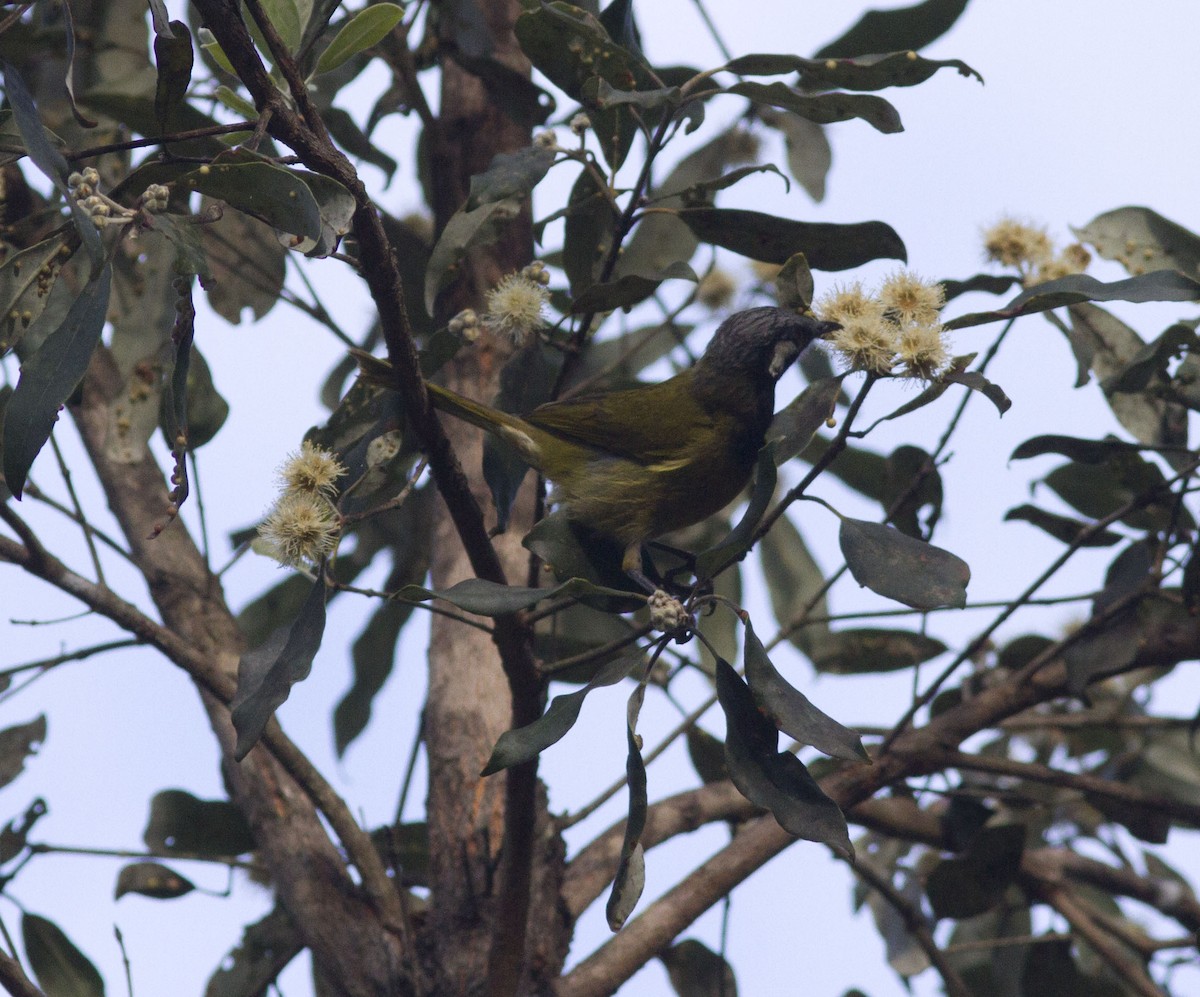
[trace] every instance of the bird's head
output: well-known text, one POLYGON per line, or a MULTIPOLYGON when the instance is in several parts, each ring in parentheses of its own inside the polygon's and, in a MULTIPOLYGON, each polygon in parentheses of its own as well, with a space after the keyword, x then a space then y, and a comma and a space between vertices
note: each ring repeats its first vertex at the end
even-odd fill
POLYGON ((811 342, 841 328, 838 323, 819 320, 788 309, 767 306, 749 309, 733 314, 718 327, 699 366, 706 368, 706 373, 717 377, 740 376, 758 382, 768 378, 772 384, 784 373, 811 342))

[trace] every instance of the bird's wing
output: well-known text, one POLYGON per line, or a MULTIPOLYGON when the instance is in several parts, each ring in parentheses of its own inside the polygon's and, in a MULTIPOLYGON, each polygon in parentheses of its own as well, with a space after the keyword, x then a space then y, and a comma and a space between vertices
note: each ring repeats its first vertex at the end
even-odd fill
POLYGON ((526 416, 528 422, 557 436, 607 455, 621 457, 647 465, 677 458, 691 436, 711 422, 711 417, 675 378, 666 382, 542 405, 526 416))

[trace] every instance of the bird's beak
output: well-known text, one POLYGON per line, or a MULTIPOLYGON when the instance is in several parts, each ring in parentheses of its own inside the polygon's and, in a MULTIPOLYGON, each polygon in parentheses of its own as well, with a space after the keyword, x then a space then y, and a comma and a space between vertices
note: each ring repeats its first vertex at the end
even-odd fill
POLYGON ((818 338, 825 339, 831 338, 834 333, 842 328, 840 323, 833 321, 823 321, 819 323, 819 329, 818 338))

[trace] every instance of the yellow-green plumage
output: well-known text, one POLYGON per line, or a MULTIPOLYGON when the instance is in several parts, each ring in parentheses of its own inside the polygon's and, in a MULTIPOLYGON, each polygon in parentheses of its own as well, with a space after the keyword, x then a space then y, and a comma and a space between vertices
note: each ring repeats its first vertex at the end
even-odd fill
POLYGON ((625 551, 623 564, 627 571, 640 572, 642 543, 709 517, 733 500, 748 481, 773 415, 775 381, 812 340, 837 326, 778 308, 755 308, 732 316, 719 327, 703 357, 691 368, 661 383, 545 404, 522 417, 507 414, 436 385, 428 385, 434 406, 497 435, 554 484, 553 500, 565 508, 571 518, 619 541, 625 551))

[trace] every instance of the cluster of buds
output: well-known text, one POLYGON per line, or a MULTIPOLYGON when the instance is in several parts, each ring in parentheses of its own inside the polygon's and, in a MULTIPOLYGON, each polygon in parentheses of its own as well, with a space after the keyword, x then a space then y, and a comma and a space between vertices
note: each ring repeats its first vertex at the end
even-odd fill
POLYGON ((167 186, 160 184, 150 184, 140 197, 138 203, 145 210, 150 213, 165 212, 169 204, 170 190, 167 186))
POLYGON ((336 549, 341 530, 341 521, 334 502, 337 492, 337 482, 347 471, 331 452, 305 441, 298 452, 290 456, 277 472, 282 486, 281 495, 258 528, 266 553, 284 565, 297 568, 314 566, 336 549))
POLYGON ((573 116, 569 122, 569 127, 572 133, 578 136, 582 137, 590 127, 590 118, 585 112, 581 111, 573 116))
POLYGON ((467 308, 461 311, 451 319, 448 324, 449 331, 462 336, 469 342, 473 342, 478 338, 480 330, 480 320, 475 310, 467 308))
POLYGON ((555 132, 551 129, 547 129, 540 132, 532 138, 534 147, 546 150, 560 151, 561 147, 558 144, 555 132))
POLYGON ((81 172, 72 172, 67 179, 68 188, 71 196, 86 213, 98 229, 107 225, 125 223, 134 216, 134 212, 118 204, 98 191, 100 178, 98 173, 93 167, 87 167, 81 172))
POLYGON ((874 293, 868 293, 859 282, 839 287, 818 301, 814 307, 819 318, 840 323, 841 327, 832 337, 833 348, 850 370, 863 370, 876 375, 892 374, 897 366, 902 366, 899 375, 927 381, 935 380, 945 369, 950 360, 944 331, 938 316, 944 303, 944 290, 940 284, 927 282, 912 272, 901 270, 888 277, 874 293))
POLYGON ((509 336, 519 345, 524 344, 544 323, 544 309, 549 300, 548 287, 550 275, 543 261, 535 260, 520 271, 507 275, 487 293, 485 323, 491 329, 509 336))
POLYGON ((984 249, 988 259, 1019 271, 1023 285, 1028 287, 1084 271, 1091 261, 1091 255, 1082 245, 1075 243, 1057 251, 1045 228, 1010 217, 1004 217, 983 232, 984 249))

